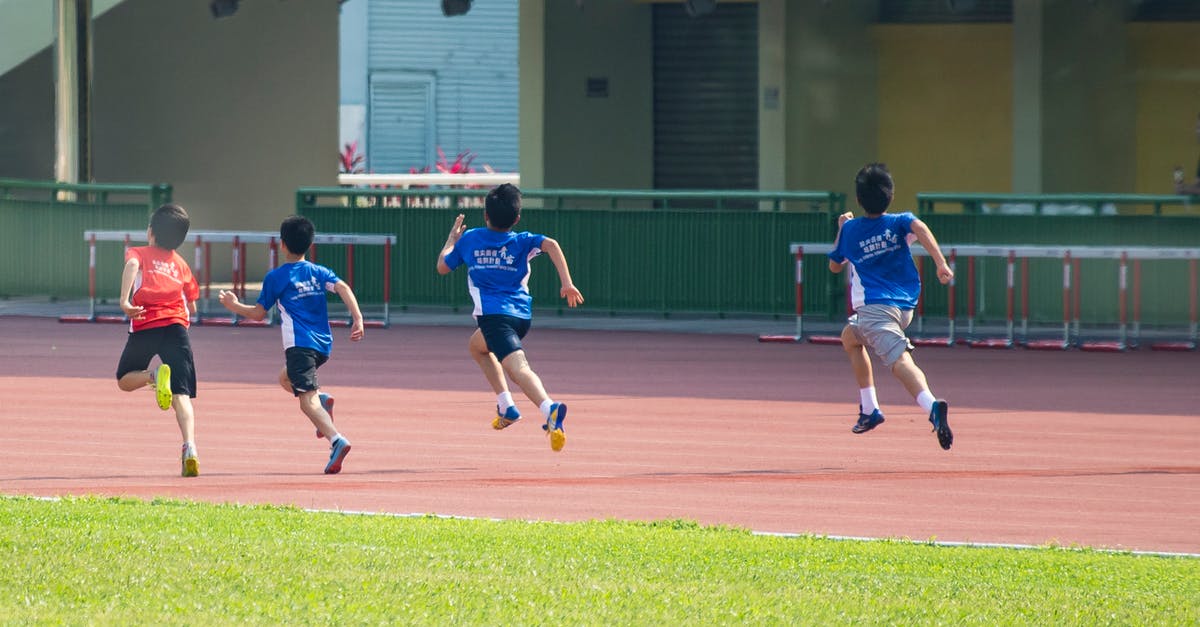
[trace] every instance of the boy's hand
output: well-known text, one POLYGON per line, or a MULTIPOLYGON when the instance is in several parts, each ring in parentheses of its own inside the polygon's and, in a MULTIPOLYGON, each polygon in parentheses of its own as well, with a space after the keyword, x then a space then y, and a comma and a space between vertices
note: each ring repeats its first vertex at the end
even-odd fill
POLYGON ((562 287, 560 291, 560 296, 566 299, 569 307, 575 307, 583 303, 584 299, 581 293, 573 284, 569 284, 562 287))
POLYGON ((937 277, 942 284, 947 284, 954 278, 954 273, 948 264, 943 263, 937 267, 937 277))
POLYGON ((464 214, 458 214, 450 230, 447 240, 447 245, 451 245, 455 244, 466 229, 464 222, 464 214))
POLYGON ((839 230, 849 220, 853 219, 853 215, 852 212, 845 212, 838 217, 838 224, 839 230))
POLYGON ((233 291, 224 290, 220 290, 219 295, 219 300, 223 306, 224 306, 228 309, 236 306, 240 304, 238 297, 233 291))
POLYGON ((365 334, 363 320, 360 318, 352 320, 351 326, 350 339, 355 342, 362 340, 365 334))
POLYGON ((141 319, 145 311, 144 306, 135 306, 125 300, 121 300, 120 307, 124 313, 129 319, 134 320, 141 319))

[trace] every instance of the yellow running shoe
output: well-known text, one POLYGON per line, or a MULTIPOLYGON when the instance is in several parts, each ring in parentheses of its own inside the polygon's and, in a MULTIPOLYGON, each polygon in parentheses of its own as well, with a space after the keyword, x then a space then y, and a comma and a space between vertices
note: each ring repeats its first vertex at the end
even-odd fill
POLYGON ((195 450, 184 443, 182 450, 182 477, 195 477, 199 475, 198 466, 198 460, 195 450))
POLYGON ((565 444, 566 438, 563 428, 563 423, 565 419, 567 411, 567 407, 565 403, 555 403, 551 405, 549 415, 543 428, 547 433, 550 439, 550 446, 553 451, 561 451, 565 444))
POLYGON ((157 370, 155 378, 155 384, 156 400, 159 408, 165 411, 171 408, 172 401, 171 380, 171 370, 169 366, 165 364, 161 364, 157 370))
POLYGON ((519 420, 521 416, 519 412, 515 406, 510 406, 502 413, 497 405, 497 414, 492 423, 492 427, 497 430, 501 430, 513 424, 519 420))

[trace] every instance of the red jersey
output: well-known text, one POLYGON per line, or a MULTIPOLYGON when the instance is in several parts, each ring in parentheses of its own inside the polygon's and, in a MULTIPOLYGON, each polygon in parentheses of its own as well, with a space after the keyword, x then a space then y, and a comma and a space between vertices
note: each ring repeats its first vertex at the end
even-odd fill
POLYGON ((137 331, 177 324, 189 327, 190 319, 187 303, 199 299, 199 286, 188 265, 176 251, 163 249, 156 246, 130 247, 126 253, 126 261, 137 257, 141 269, 135 279, 131 304, 144 307, 144 312, 141 318, 131 321, 131 331, 137 331))

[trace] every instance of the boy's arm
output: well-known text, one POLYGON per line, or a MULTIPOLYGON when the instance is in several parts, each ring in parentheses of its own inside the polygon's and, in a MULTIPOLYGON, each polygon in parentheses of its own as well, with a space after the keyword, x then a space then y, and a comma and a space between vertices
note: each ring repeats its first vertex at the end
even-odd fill
POLYGON ((224 290, 219 291, 219 300, 224 307, 233 313, 242 317, 257 321, 263 320, 266 316, 267 312, 261 305, 257 303, 253 306, 248 305, 240 302, 235 292, 224 290))
POLYGON ((334 291, 339 295, 347 307, 351 317, 351 332, 350 339, 353 341, 360 341, 364 336, 364 327, 362 314, 355 295, 350 287, 346 282, 339 280, 335 285, 334 291))
POLYGON ((132 305, 130 301, 131 293, 134 281, 140 269, 140 260, 136 257, 132 257, 126 261, 122 274, 119 305, 123 312, 131 319, 136 319, 141 317, 144 313, 144 307, 132 305))
POLYGON ((539 248, 550 257, 558 272, 561 285, 560 296, 566 299, 569 307, 575 307, 585 302, 581 292, 574 286, 566 259, 557 241, 545 236, 539 248))
POLYGON ((943 284, 947 284, 953 278, 954 274, 947 263, 932 232, 927 225, 919 219, 914 219, 911 225, 912 230, 921 244, 936 264, 938 280, 943 284))
MULTIPOLYGON (((838 217, 838 232, 835 237, 834 250, 837 250, 840 240, 842 229, 845 223, 853 218, 852 212, 845 212, 838 217)), ((829 262, 829 267, 830 271, 836 274, 842 272, 848 261, 836 262, 831 259, 829 262)))
POLYGON ((464 214, 459 214, 456 218, 451 228, 446 241, 442 249, 439 253, 436 266, 438 273, 444 275, 453 271, 445 261, 445 257, 451 252, 464 231, 465 231, 464 218, 464 214))

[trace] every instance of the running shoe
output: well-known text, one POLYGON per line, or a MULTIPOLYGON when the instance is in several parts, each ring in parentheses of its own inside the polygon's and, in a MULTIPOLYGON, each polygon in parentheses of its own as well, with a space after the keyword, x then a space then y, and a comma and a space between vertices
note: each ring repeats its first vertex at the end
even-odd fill
POLYGON ((516 406, 511 406, 502 412, 497 405, 497 414, 492 423, 492 427, 497 430, 500 430, 510 426, 520 419, 521 416, 516 406))
POLYGON ((198 460, 194 448, 184 444, 182 447, 182 477, 195 477, 199 475, 198 466, 198 460))
POLYGON ((852 433, 859 434, 867 432, 885 422, 885 418, 879 409, 875 409, 871 414, 865 414, 860 412, 857 422, 852 428, 852 433))
POLYGON ((336 474, 340 472, 342 465, 344 459, 351 450, 351 446, 348 440, 343 437, 339 437, 332 443, 331 448, 330 458, 324 470, 324 474, 336 474))
POLYGON ((165 364, 161 364, 156 371, 155 380, 155 389, 157 405, 162 410, 167 410, 171 408, 172 402, 171 379, 171 370, 169 366, 165 364))
POLYGON ((929 420, 932 424, 940 446, 945 450, 950 450, 953 440, 953 435, 948 423, 948 402, 939 399, 935 401, 930 413, 929 420))
MULTIPOLYGON (((332 423, 333 417, 334 397, 328 394, 320 393, 318 397, 321 405, 329 415, 332 423)), ((317 428, 315 432, 318 439, 324 438, 324 435, 317 428)))
POLYGON ((567 405, 564 403, 555 403, 551 405, 550 411, 543 428, 547 433, 550 439, 550 446, 553 451, 561 451, 565 444, 566 438, 563 428, 563 423, 565 419, 567 411, 567 405))

